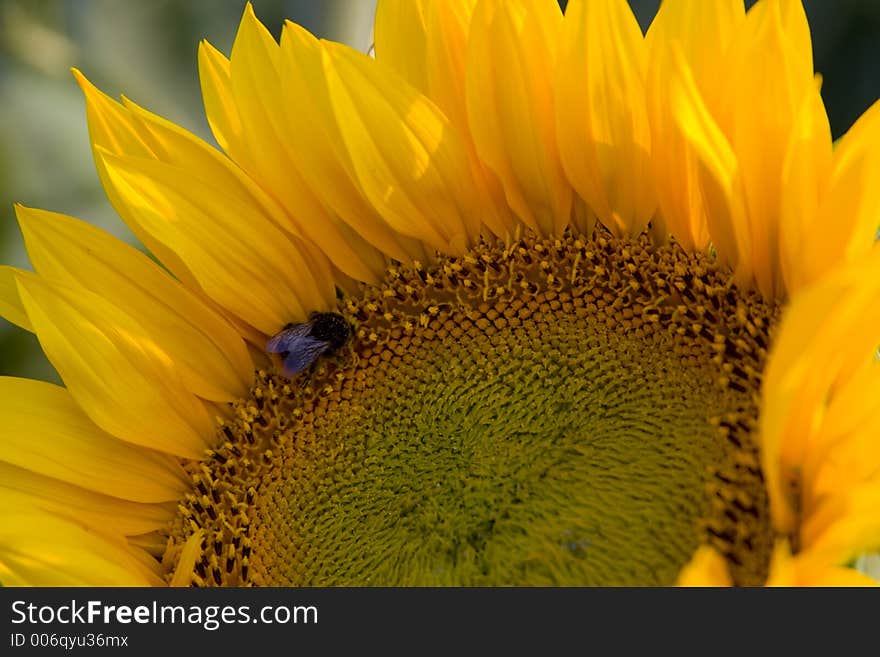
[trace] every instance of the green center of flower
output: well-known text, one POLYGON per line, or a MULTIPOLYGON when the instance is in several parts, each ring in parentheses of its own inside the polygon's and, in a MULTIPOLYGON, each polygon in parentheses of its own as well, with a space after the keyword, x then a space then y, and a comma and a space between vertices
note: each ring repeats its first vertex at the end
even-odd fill
POLYGON ((391 270, 383 287, 366 289, 339 308, 356 327, 351 343, 293 381, 260 372, 252 399, 241 402, 237 419, 224 428, 225 442, 194 473, 195 491, 183 504, 168 555, 197 527, 208 530, 194 578, 199 583, 279 585, 633 585, 672 584, 699 544, 710 543, 726 556, 737 584, 761 583, 766 575, 772 537, 765 494, 752 435, 765 348, 774 312, 755 296, 740 293, 706 258, 686 254, 674 245, 656 246, 645 236, 629 240, 568 235, 560 241, 518 240, 511 245, 482 245, 466 258, 441 260, 435 267, 391 270))

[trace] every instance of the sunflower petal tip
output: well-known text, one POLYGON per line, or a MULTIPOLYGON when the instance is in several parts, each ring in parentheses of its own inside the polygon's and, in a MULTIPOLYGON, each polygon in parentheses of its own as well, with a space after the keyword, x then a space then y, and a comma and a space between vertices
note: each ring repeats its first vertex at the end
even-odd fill
POLYGON ((246 25, 248 28, 257 27, 264 27, 256 15, 252 2, 247 2, 243 12, 240 28, 242 30, 246 25))
POLYGON ((33 217, 34 209, 17 202, 12 204, 16 218, 20 225, 24 222, 28 221, 33 217))
POLYGON ((70 71, 73 76, 75 81, 78 85, 84 94, 88 97, 89 93, 98 90, 95 86, 79 68, 71 66, 70 71))

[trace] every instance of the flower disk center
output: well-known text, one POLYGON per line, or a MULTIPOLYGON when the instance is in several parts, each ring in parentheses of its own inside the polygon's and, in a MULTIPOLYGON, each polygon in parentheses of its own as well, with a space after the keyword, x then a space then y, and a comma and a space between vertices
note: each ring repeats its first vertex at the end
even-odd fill
POLYGON ((563 240, 520 239, 512 244, 481 245, 465 257, 443 259, 433 268, 394 269, 380 288, 366 288, 339 308, 355 326, 355 337, 332 358, 324 358, 295 381, 260 372, 252 398, 241 402, 237 419, 224 427, 225 441, 194 473, 195 490, 184 502, 168 552, 172 557, 195 527, 207 530, 193 578, 197 583, 283 585, 671 585, 698 546, 708 542, 725 555, 737 583, 760 583, 766 574, 772 539, 767 506, 753 436, 761 371, 775 311, 753 295, 739 292, 709 258, 687 254, 675 245, 655 246, 647 236, 631 239, 566 234, 563 240))

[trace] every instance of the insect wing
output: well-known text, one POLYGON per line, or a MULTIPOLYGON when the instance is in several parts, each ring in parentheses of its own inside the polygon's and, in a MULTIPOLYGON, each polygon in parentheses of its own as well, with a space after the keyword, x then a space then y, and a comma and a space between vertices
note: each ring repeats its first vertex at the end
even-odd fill
POLYGON ((300 324, 292 325, 284 329, 268 341, 266 346, 267 352, 280 354, 283 358, 285 375, 291 377, 303 371, 329 347, 329 343, 310 335, 313 327, 311 322, 300 324))
POLYGON ((322 353, 328 349, 329 343, 317 339, 309 336, 298 338, 295 343, 284 358, 284 367, 285 375, 289 377, 297 374, 306 368, 319 357, 322 353))
POLYGON ((308 322, 302 324, 290 325, 271 338, 267 343, 266 348, 269 353, 282 353, 291 351, 292 346, 296 344, 298 340, 309 337, 311 326, 308 322))

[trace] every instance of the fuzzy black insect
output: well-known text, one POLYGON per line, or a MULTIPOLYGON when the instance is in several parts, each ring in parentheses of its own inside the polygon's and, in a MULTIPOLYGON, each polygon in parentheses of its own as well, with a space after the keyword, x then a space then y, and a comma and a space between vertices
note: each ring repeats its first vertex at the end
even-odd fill
POLYGON ((351 327, 340 314, 332 312, 312 312, 307 322, 287 325, 277 334, 269 340, 266 347, 268 352, 279 354, 283 360, 285 376, 291 377, 303 371, 322 355, 331 353, 344 345, 351 335, 351 327))

